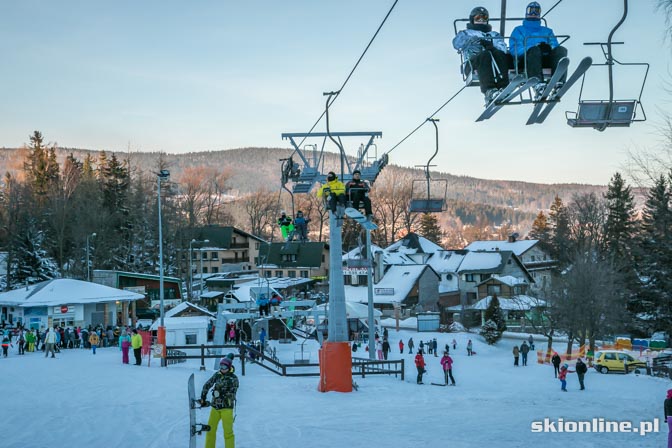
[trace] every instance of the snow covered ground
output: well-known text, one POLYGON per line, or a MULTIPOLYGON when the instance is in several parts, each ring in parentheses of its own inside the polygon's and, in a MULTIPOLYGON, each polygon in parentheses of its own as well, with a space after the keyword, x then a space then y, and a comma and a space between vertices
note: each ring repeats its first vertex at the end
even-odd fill
MULTIPOLYGON (((669 380, 631 375, 601 375, 592 370, 586 375, 586 391, 579 391, 576 374, 569 374, 568 394, 562 392, 551 367, 538 365, 532 355, 528 367, 514 367, 511 352, 514 340, 504 339, 491 348, 474 334, 417 333, 407 330, 389 332, 394 358, 398 357, 398 338, 419 340, 437 337, 440 348, 455 337, 459 346, 453 354, 457 387, 435 387, 428 382, 443 382, 438 356, 426 355, 429 370, 424 385, 416 385, 412 357, 406 348, 406 382, 393 377, 355 378, 360 390, 348 394, 316 392, 318 378, 282 378, 248 363, 246 377, 239 374, 240 382, 235 430, 238 447, 444 447, 567 447, 611 447, 624 444, 635 447, 665 447, 668 427, 662 422, 665 391, 672 386, 669 380), (615 433, 532 433, 531 421, 546 419, 585 420, 596 418, 636 422, 660 419, 660 432, 646 435, 615 433), (472 338, 477 356, 466 357, 467 339, 472 338)), ((0 376, 2 380, 2 417, 0 421, 0 446, 7 448, 32 448, 69 446, 187 448, 188 442, 187 377, 195 372, 197 391, 213 371, 200 372, 194 362, 161 369, 155 359, 150 368, 121 364, 121 353, 115 348, 99 349, 95 356, 86 350, 63 350, 56 359, 45 359, 41 352, 17 356, 15 347, 7 359, 0 359, 0 376)), ((291 362, 297 346, 275 343, 282 361, 291 362)), ((311 344, 311 360, 317 360, 317 343, 311 344)), ((207 421, 207 411, 201 411, 199 421, 207 421)), ((220 427, 217 446, 223 446, 220 427)), ((199 447, 205 443, 201 435, 199 447)))

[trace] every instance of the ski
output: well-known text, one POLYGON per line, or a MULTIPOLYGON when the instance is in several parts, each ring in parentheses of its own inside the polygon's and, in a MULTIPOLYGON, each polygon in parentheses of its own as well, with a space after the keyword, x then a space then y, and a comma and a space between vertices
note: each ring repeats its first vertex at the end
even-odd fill
POLYGON ((557 83, 567 72, 569 64, 569 59, 566 56, 559 61, 555 70, 551 78, 547 84, 540 98, 536 99, 536 103, 532 113, 526 123, 528 125, 536 123, 539 115, 547 101, 548 98, 557 83))
POLYGON ((438 386, 442 386, 444 387, 448 385, 446 384, 440 383, 436 383, 432 382, 431 385, 438 386))
POLYGON ((196 409, 200 408, 202 407, 195 395, 194 374, 192 373, 189 378, 188 381, 189 409, 190 421, 190 442, 189 444, 190 448, 196 448, 196 436, 201 434, 204 431, 209 431, 210 427, 207 425, 196 423, 196 409))
POLYGON ((558 103, 562 97, 585 73, 592 65, 592 58, 587 57, 582 60, 572 74, 566 81, 562 87, 553 95, 549 98, 552 102, 545 107, 538 115, 535 123, 542 124, 553 109, 558 103))
POLYGON ((517 75, 510 83, 486 108, 486 109, 476 121, 482 121, 490 118, 501 109, 504 105, 523 92, 538 83, 538 78, 534 77, 527 79, 522 75, 517 75))

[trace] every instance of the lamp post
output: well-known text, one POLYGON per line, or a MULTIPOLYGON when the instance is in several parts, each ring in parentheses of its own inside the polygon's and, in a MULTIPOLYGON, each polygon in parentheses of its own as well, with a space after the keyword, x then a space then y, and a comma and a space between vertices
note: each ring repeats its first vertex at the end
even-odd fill
MULTIPOLYGON (((194 299, 193 298, 193 272, 192 263, 193 259, 192 254, 192 247, 195 243, 202 244, 209 243, 209 240, 201 240, 191 239, 189 247, 189 270, 190 300, 194 299)), ((200 263, 200 270, 201 272, 199 276, 200 281, 199 296, 200 301, 202 290, 202 278, 203 264, 202 253, 203 252, 199 251, 200 263)))
POLYGON ((90 282, 90 244, 89 239, 92 238, 96 237, 96 233, 92 233, 91 235, 87 235, 86 240, 86 254, 87 274, 87 282, 90 282))
POLYGON ((162 223, 161 200, 161 180, 168 180, 170 173, 168 170, 161 170, 157 175, 158 226, 159 230, 159 255, 160 283, 159 287, 160 301, 160 323, 157 334, 158 343, 163 345, 163 349, 161 365, 165 367, 166 365, 165 352, 166 354, 165 339, 164 314, 164 271, 162 235, 162 223))

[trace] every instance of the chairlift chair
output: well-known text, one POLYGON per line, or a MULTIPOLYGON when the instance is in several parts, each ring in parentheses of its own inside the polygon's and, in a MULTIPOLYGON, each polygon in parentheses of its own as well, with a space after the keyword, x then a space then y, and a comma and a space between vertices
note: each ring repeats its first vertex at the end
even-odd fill
POLYGON ((626 19, 628 12, 628 1, 624 0, 624 13, 620 20, 611 31, 607 43, 595 42, 586 43, 583 45, 599 45, 604 55, 606 62, 601 64, 593 64, 593 66, 600 66, 608 68, 609 90, 609 100, 584 100, 583 95, 585 80, 585 73, 582 82, 577 112, 567 111, 566 116, 568 125, 575 128, 591 127, 602 132, 608 127, 629 127, 631 123, 645 121, 646 115, 641 102, 642 95, 650 67, 648 63, 622 63, 613 58, 612 45, 624 44, 621 42, 612 42, 613 35, 626 19), (613 69, 615 65, 620 66, 639 66, 644 68, 644 75, 638 97, 634 99, 614 99, 614 78, 613 69), (636 113, 641 112, 640 116, 636 113))
POLYGON ((424 164, 425 178, 412 181, 411 199, 409 206, 409 212, 414 213, 439 213, 446 210, 446 200, 448 183, 447 179, 431 179, 430 173, 431 161, 438 153, 438 128, 436 124, 437 119, 428 118, 428 121, 432 122, 435 128, 436 142, 436 150, 425 166, 424 164))

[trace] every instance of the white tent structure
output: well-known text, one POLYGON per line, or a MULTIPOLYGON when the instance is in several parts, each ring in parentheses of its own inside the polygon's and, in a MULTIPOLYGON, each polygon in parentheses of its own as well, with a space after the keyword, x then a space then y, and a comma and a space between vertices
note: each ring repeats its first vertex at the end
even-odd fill
POLYGON ((144 295, 99 284, 71 279, 53 279, 0 294, 0 305, 3 311, 3 319, 14 322, 22 322, 26 325, 35 328, 45 327, 49 324, 72 326, 116 324, 116 311, 121 311, 122 305, 144 298, 144 295), (11 312, 12 319, 8 318, 11 312))

